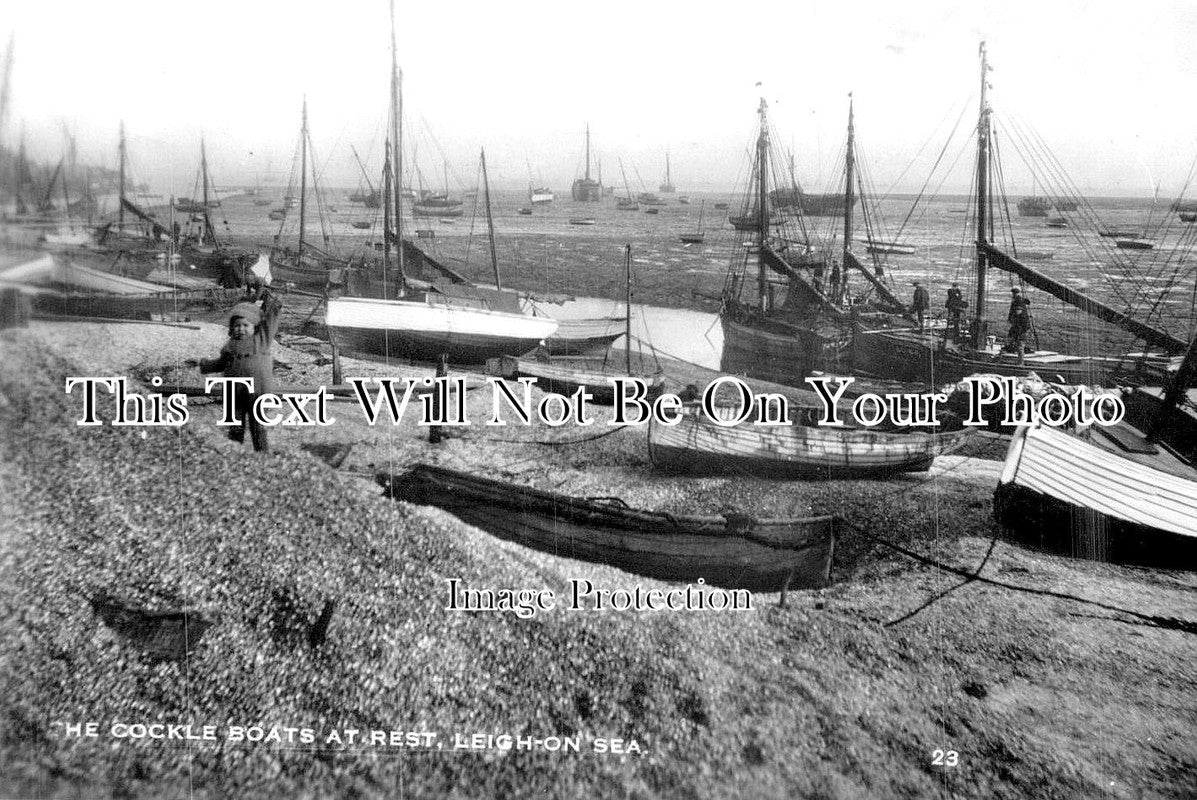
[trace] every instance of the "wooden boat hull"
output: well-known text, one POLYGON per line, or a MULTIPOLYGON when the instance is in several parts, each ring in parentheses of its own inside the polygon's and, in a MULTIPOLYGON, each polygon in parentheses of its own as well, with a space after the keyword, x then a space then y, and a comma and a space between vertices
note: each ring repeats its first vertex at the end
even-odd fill
POLYGON ((756 520, 736 513, 721 517, 685 516, 633 509, 613 502, 576 498, 426 465, 419 465, 402 476, 378 475, 379 481, 393 498, 424 505, 434 505, 495 536, 557 556, 610 565, 638 575, 665 581, 695 581, 700 578, 713 586, 758 591, 822 587, 829 579, 834 546, 834 517, 775 520, 756 520))
POLYGON ((624 335, 626 327, 626 319, 622 317, 605 317, 570 320, 560 320, 556 332, 545 341, 545 347, 551 355, 586 355, 606 352, 616 339, 624 335))
POLYGON ((1028 544, 1079 558, 1154 565, 1172 568, 1197 569, 1197 469, 1188 478, 1143 464, 1054 428, 1020 428, 1012 441, 994 500, 994 516, 1014 538, 1028 544))
POLYGON ((799 425, 757 426, 749 422, 731 427, 718 426, 695 407, 689 407, 677 425, 664 425, 652 420, 649 427, 649 453, 654 466, 672 471, 707 474, 756 474, 765 477, 794 478, 848 478, 881 477, 903 473, 928 471, 935 457, 957 450, 973 431, 969 430, 940 434, 916 433, 885 433, 863 430, 799 425))
MULTIPOLYGON (((518 358, 513 356, 502 356, 488 362, 488 372, 511 380, 528 377, 536 379, 536 386, 542 390, 571 396, 579 387, 585 387, 595 403, 603 405, 612 405, 615 401, 615 393, 611 378, 629 377, 624 373, 597 369, 591 370, 573 368, 531 359, 518 358)), ((665 379, 661 373, 649 375, 633 375, 646 384, 648 398, 653 399, 664 391, 665 379)))
POLYGON ((934 385, 958 382, 968 375, 984 374, 1025 378, 1033 373, 1043 379, 1058 383, 1111 386, 1119 378, 1158 379, 1166 365, 1166 359, 1133 360, 1129 359, 1074 356, 1051 352, 1025 353, 1021 364, 1016 354, 1010 353, 944 348, 942 332, 921 334, 913 329, 858 330, 852 340, 852 365, 855 372, 896 380, 934 385))
POLYGON ((557 329, 557 322, 550 318, 424 301, 379 300, 363 298, 335 298, 327 302, 326 322, 341 346, 371 354, 420 360, 434 360, 445 353, 453 363, 480 364, 498 355, 529 352, 557 329))
POLYGON ((741 374, 760 379, 789 385, 802 386, 804 378, 816 370, 824 370, 838 362, 839 344, 816 331, 790 326, 756 324, 749 318, 738 319, 725 311, 720 318, 724 340, 720 363, 723 373, 741 374))

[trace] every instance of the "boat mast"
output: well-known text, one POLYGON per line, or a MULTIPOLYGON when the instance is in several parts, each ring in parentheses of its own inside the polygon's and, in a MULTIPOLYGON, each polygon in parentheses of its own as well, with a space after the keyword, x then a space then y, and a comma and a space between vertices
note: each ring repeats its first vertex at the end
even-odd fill
MULTIPOLYGON (((402 219, 401 204, 403 180, 402 134, 402 74, 397 65, 397 50, 394 20, 394 0, 390 1, 392 73, 391 77, 392 131, 392 144, 395 167, 395 178, 393 186, 394 201, 393 205, 395 234, 395 242, 397 250, 400 284, 398 292, 401 297, 406 291, 405 258, 402 234, 402 219)), ((387 233, 384 229, 384 253, 387 246, 386 239, 387 233)))
POLYGON ((118 231, 122 231, 124 227, 125 181, 126 163, 126 151, 125 132, 124 125, 122 120, 119 127, 120 134, 119 147, 119 196, 118 205, 119 209, 118 218, 118 231))
POLYGON ((209 202, 209 177, 206 159, 206 151, 204 139, 201 136, 201 161, 202 183, 202 198, 204 209, 203 213, 204 219, 204 240, 209 243, 216 244, 216 236, 210 219, 209 202))
POLYGON ((627 374, 631 377, 631 316, 632 312, 631 307, 632 292, 631 283, 631 244, 626 244, 625 249, 625 365, 627 374))
POLYGON ((484 147, 481 151, 481 165, 484 187, 484 196, 487 218, 490 253, 495 280, 496 289, 502 289, 496 251, 493 220, 491 207, 488 178, 485 157, 484 147))
POLYGON ((296 265, 302 267, 302 255, 304 243, 305 229, 306 191, 306 170, 308 134, 306 96, 303 102, 301 132, 301 184, 298 251, 296 265))
POLYGON ((586 162, 585 179, 588 183, 590 180, 590 135, 589 126, 587 122, 586 127, 586 162))
POLYGON ((986 278, 988 262, 987 217, 989 209, 989 189, 988 185, 990 120, 987 99, 988 64, 985 43, 980 44, 981 68, 980 109, 978 128, 978 147, 976 173, 977 196, 976 261, 976 290, 972 334, 972 345, 974 349, 981 349, 985 342, 986 333, 983 318, 986 296, 986 278))
POLYGON ((766 263, 764 256, 769 222, 767 202, 768 198, 767 179, 769 140, 767 122, 767 104, 762 96, 759 107, 760 126, 757 147, 758 191, 757 203, 758 209, 757 219, 758 223, 758 283, 759 307, 762 312, 768 312, 766 263))
POLYGON ((391 143, 389 139, 385 142, 385 152, 381 190, 382 194, 384 219, 383 223, 383 268, 382 272, 383 294, 384 300, 387 296, 386 286, 387 274, 389 267, 389 253, 390 245, 389 238, 392 219, 392 182, 391 143))
POLYGON ((855 156, 854 151, 854 107, 851 92, 849 96, 850 101, 847 140, 845 159, 846 187, 845 192, 843 243, 843 255, 841 268, 838 272, 838 280, 832 288, 832 300, 837 303, 841 302, 847 290, 848 268, 848 257, 850 252, 853 221, 852 219, 855 156))

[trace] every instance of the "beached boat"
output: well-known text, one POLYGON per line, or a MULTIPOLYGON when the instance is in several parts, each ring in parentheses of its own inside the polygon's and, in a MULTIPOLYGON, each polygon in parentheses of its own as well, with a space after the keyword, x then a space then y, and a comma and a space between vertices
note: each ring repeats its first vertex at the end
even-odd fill
MULTIPOLYGON (((621 371, 604 364, 597 364, 590 366, 564 365, 557 362, 505 355, 488 361, 487 366, 488 374, 511 380, 522 378, 535 378, 537 388, 569 396, 582 387, 593 397, 593 402, 602 405, 612 405, 615 400, 615 391, 610 379, 630 377, 627 370, 621 371)), ((649 400, 658 396, 664 391, 665 379, 662 372, 633 375, 645 384, 649 400)))
POLYGON ((519 308, 517 295, 483 287, 444 286, 439 290, 413 294, 402 300, 345 297, 329 299, 325 321, 341 346, 376 355, 434 361, 443 353, 455 364, 481 364, 490 358, 509 353, 524 353, 537 347, 557 330, 557 322, 549 317, 536 317, 524 314, 519 308))
POLYGON ((518 214, 528 216, 533 214, 533 209, 530 207, 522 207, 518 209, 518 214))
POLYGON ((1197 212, 1180 212, 1179 217, 1182 222, 1189 223, 1197 222, 1197 212))
POLYGON ((1056 229, 1063 229, 1068 227, 1068 220, 1064 217, 1054 217, 1052 218, 1048 218, 1045 224, 1046 227, 1056 229))
POLYGON ((906 307, 874 270, 867 269, 851 250, 852 209, 856 199, 854 111, 850 101, 845 163, 845 192, 842 196, 845 233, 840 265, 831 265, 829 253, 813 251, 790 215, 772 215, 768 184, 772 161, 766 102, 762 97, 757 111, 760 119, 751 178, 752 196, 745 201, 751 213, 731 219, 736 227, 753 231, 753 238, 735 251, 725 285, 720 321, 724 336, 721 369, 728 374, 738 374, 801 387, 804 378, 814 370, 841 371, 851 342, 851 319, 860 312, 901 315, 906 307), (850 306, 849 274, 867 281, 872 299, 867 306, 850 306))
POLYGON ((355 229, 361 229, 363 230, 370 229, 373 223, 369 221, 352 221, 351 224, 355 229))
POLYGON ((348 195, 347 199, 351 202, 361 203, 367 208, 375 209, 380 207, 381 203, 380 191, 374 187, 361 159, 355 148, 351 143, 351 150, 362 174, 367 190, 363 190, 359 187, 358 191, 348 195))
POLYGON ((571 217, 568 221, 570 225, 591 226, 596 224, 596 219, 592 217, 571 217))
POLYGON ((1115 244, 1119 249, 1140 250, 1149 250, 1154 249, 1154 243, 1143 239, 1125 239, 1119 238, 1115 240, 1115 244))
POLYGON ((991 137, 992 111, 987 101, 988 73, 987 52, 981 47, 982 88, 980 118, 977 127, 977 154, 975 218, 975 287, 968 329, 955 338, 913 328, 897 329, 857 328, 852 340, 852 364, 855 372, 897 380, 937 384, 960 381, 964 376, 981 373, 1024 378, 1034 373, 1053 382, 1109 386, 1122 377, 1143 380, 1159 379, 1171 356, 1185 351, 1187 343, 1165 331, 1134 318, 1124 310, 1102 302, 1024 263, 1024 259, 1001 249, 991 241, 990 210, 1000 206, 994 202, 989 176, 994 174, 991 137), (991 267, 1008 273, 1022 283, 1042 291, 1094 317, 1130 333, 1154 349, 1154 353, 1103 355, 1077 355, 1038 349, 1021 357, 996 336, 989 336, 990 322, 985 318, 988 288, 987 276, 991 267))
MULTIPOLYGON (((687 405, 679 422, 671 426, 650 420, 648 437, 650 458, 655 466, 672 471, 705 474, 737 474, 746 473, 779 478, 852 478, 881 477, 928 470, 936 457, 957 450, 973 431, 967 430, 945 433, 893 432, 817 426, 798 423, 775 426, 758 426, 749 421, 733 426, 719 425, 695 405, 687 405)), ((717 406, 714 410, 723 422, 734 419, 732 408, 717 406)))
POLYGON ((625 317, 606 317, 560 320, 557 331, 545 341, 545 347, 550 355, 591 355, 605 352, 613 342, 625 333, 625 317))
POLYGON ((589 127, 587 123, 585 132, 586 142, 586 162, 584 177, 578 178, 573 182, 571 189, 571 198, 577 202, 599 202, 603 194, 603 187, 600 181, 592 180, 590 172, 590 134, 589 127))
POLYGON ((762 592, 823 587, 829 580, 834 547, 834 518, 829 516, 788 519, 757 519, 737 513, 714 516, 685 515, 634 509, 614 498, 578 498, 420 463, 403 475, 380 474, 376 477, 391 498, 419 504, 436 506, 493 535, 556 556, 609 565, 639 575, 663 581, 695 581, 701 578, 712 586, 762 592))
POLYGON ((1197 569, 1197 411, 1197 390, 1190 388, 1197 380, 1197 343, 1195 339, 1169 391, 1137 390, 1127 398, 1127 418, 1112 427, 1093 426, 1081 434, 1044 427, 1022 427, 1012 440, 994 499, 994 517, 1017 539, 1067 554, 1103 560, 1150 564, 1167 568, 1197 569))

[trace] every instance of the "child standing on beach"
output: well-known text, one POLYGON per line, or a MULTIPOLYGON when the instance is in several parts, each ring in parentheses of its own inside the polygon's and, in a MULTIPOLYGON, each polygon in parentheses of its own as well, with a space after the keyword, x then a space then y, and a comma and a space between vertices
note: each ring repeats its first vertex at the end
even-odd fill
POLYGON ((252 408, 257 395, 273 392, 271 346, 277 330, 282 303, 263 286, 248 302, 238 303, 231 311, 229 317, 229 339, 222 348, 218 358, 193 362, 204 373, 220 372, 226 377, 246 377, 254 379, 252 392, 241 386, 234 387, 234 412, 241 425, 229 430, 229 438, 242 443, 248 427, 255 450, 261 452, 269 452, 266 429, 253 415, 252 408), (251 300, 261 299, 261 308, 251 300))

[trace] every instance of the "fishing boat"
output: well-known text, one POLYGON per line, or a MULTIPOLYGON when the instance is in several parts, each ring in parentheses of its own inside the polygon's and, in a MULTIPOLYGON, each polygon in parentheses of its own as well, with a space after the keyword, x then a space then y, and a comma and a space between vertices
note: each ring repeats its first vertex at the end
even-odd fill
POLYGON ((382 272, 383 297, 340 297, 327 300, 325 321, 331 337, 341 345, 368 355, 433 361, 443 356, 458 364, 482 364, 490 358, 509 353, 524 353, 538 346, 558 328, 553 318, 522 313, 520 294, 503 290, 494 242, 489 186, 484 150, 481 159, 492 264, 495 280, 494 288, 472 285, 462 276, 440 265, 402 235, 401 190, 403 183, 403 160, 399 134, 402 126, 396 46, 392 18, 391 118, 392 128, 384 165, 384 240, 382 272), (407 274, 411 260, 421 272, 425 264, 445 274, 446 280, 418 283, 407 274), (391 244, 396 244, 399 263, 397 281, 387 280, 391 244), (396 153, 394 174, 390 153, 396 153))
POLYGON ((1039 426, 1020 428, 1011 442, 994 499, 994 516, 1015 539, 1070 555, 1094 559, 1152 565, 1172 569, 1197 569, 1197 410, 1197 342, 1195 338, 1168 391, 1136 389, 1127 399, 1127 418, 1111 428, 1095 425, 1080 433, 1039 426))
POLYGON ((782 478, 868 478, 927 471, 937 456, 949 454, 963 445, 971 429, 946 433, 888 432, 819 426, 791 420, 791 425, 759 426, 750 421, 732 425, 736 408, 717 406, 712 409, 723 424, 714 421, 695 404, 687 404, 677 424, 665 425, 650 419, 648 437, 650 458, 655 467, 671 471, 704 474, 749 474, 782 478))
POLYGON ((832 264, 829 253, 816 252, 804 242, 803 230, 793 228, 802 221, 790 215, 773 215, 768 183, 772 159, 766 101, 762 98, 758 107, 759 127, 750 182, 753 194, 743 203, 752 211, 732 221, 738 228, 751 230, 755 236, 735 251, 725 284, 720 320, 724 338, 720 369, 729 374, 741 374, 778 383, 801 386, 804 378, 814 370, 842 371, 851 342, 852 319, 864 313, 903 314, 905 305, 882 280, 878 261, 871 271, 851 251, 853 212, 856 196, 854 108, 850 100, 845 165, 845 192, 842 196, 845 234, 840 264, 832 264), (874 299, 865 307, 849 305, 849 274, 864 278, 874 299))
POLYGON ((703 214, 705 207, 705 200, 700 205, 700 212, 697 231, 690 233, 686 233, 680 234, 679 239, 683 244, 702 244, 705 240, 705 234, 703 228, 703 214))
POLYGON ((762 592, 822 587, 829 581, 834 547, 834 518, 829 516, 759 520, 733 511, 720 516, 685 515, 636 509, 616 499, 574 497, 420 463, 403 475, 379 474, 376 479, 393 499, 439 507, 488 533, 552 555, 608 565, 636 574, 663 581, 704 581, 713 586, 762 592))
MULTIPOLYGON (((287 214, 283 214, 279 228, 274 237, 275 245, 270 254, 273 277, 281 282, 311 289, 321 289, 342 284, 347 260, 337 257, 308 241, 306 235, 306 223, 308 200, 308 145, 310 141, 306 98, 302 107, 300 136, 297 148, 300 154, 298 198, 293 195, 294 186, 289 186, 284 199, 284 210, 291 207, 288 198, 298 203, 298 232, 296 249, 292 250, 289 245, 281 245, 287 214)), ((322 240, 326 246, 332 242, 323 213, 325 207, 317 182, 313 164, 313 187, 321 217, 322 240)))
POLYGON ((1015 250, 1009 254, 991 242, 990 215, 997 206, 993 199, 989 177, 997 173, 991 163, 992 111, 987 101, 988 73, 987 51, 981 46, 982 81, 980 115, 977 131, 975 250, 973 262, 975 290, 968 329, 956 337, 936 335, 916 328, 898 329, 857 328, 852 343, 852 362, 855 372, 897 380, 937 384, 957 382, 971 373, 1023 377, 1035 374, 1058 383, 1111 386, 1116 378, 1147 380, 1160 376, 1173 355, 1184 352, 1187 343, 1159 328, 1136 319, 1124 310, 1108 305, 1024 263, 1015 250), (1107 356, 1086 354, 1076 355, 1037 348, 1021 355, 990 334, 985 314, 990 266, 1007 273, 1020 281, 1139 338, 1156 352, 1107 356))
POLYGON ((671 179, 670 166, 670 160, 668 150, 666 156, 666 167, 664 180, 659 187, 659 191, 664 194, 672 194, 676 192, 676 188, 671 179))
POLYGON ((589 125, 587 123, 585 135, 586 144, 585 149, 585 170, 584 177, 578 178, 573 182, 571 189, 571 197, 576 202, 599 202, 603 194, 603 187, 600 181, 591 180, 590 165, 591 161, 589 125))

